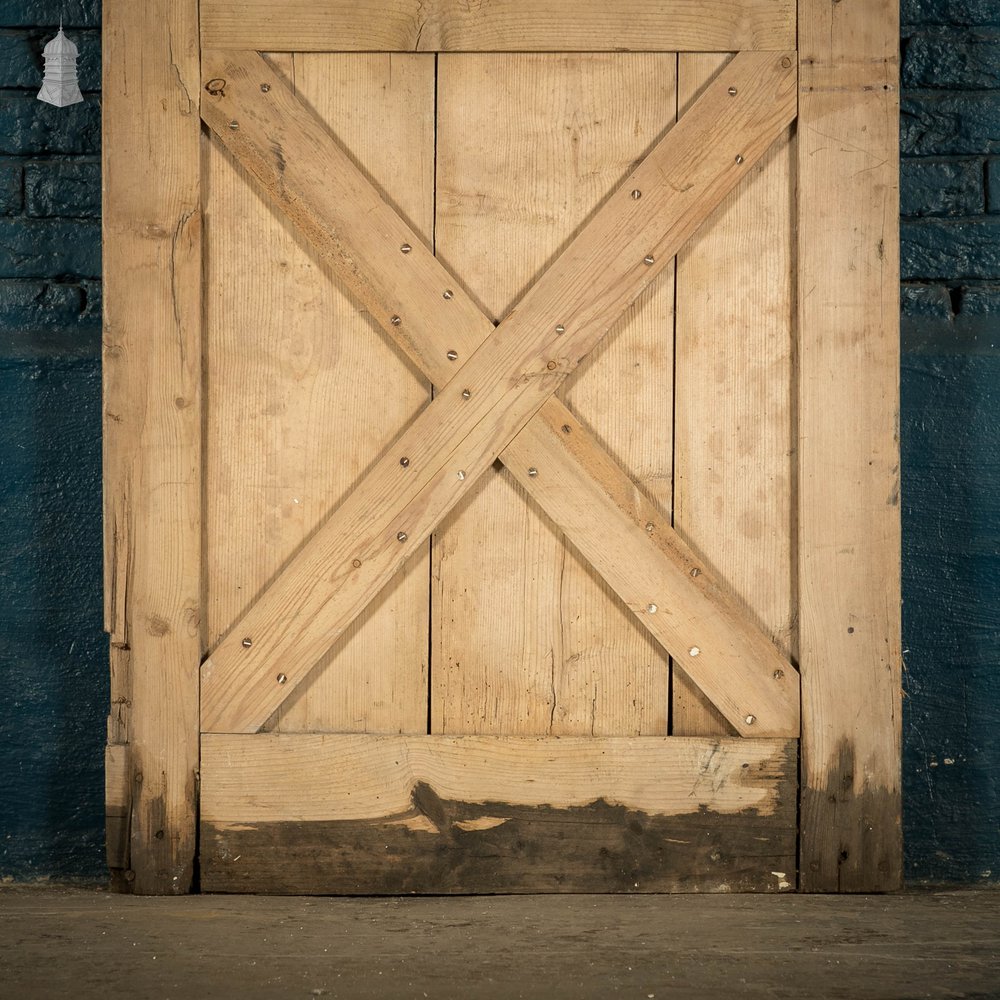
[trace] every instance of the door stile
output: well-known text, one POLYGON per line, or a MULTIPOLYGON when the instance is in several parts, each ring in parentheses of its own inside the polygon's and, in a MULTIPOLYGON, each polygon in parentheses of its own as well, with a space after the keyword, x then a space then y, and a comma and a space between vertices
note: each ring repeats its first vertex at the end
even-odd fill
POLYGON ((200 53, 197 0, 106 0, 104 7, 103 162, 104 204, 104 437, 106 621, 112 644, 112 706, 107 757, 109 859, 117 887, 145 894, 187 893, 194 882, 199 761, 199 672, 202 649, 201 602, 201 450, 202 216, 200 182, 200 53))
POLYGON ((874 892, 900 888, 902 879, 900 775, 901 668, 898 407, 899 350, 898 177, 898 6, 896 0, 875 0, 862 4, 831 4, 824 0, 800 0, 800 91, 798 178, 799 404, 799 582, 803 726, 800 863, 802 886, 807 891, 874 892))

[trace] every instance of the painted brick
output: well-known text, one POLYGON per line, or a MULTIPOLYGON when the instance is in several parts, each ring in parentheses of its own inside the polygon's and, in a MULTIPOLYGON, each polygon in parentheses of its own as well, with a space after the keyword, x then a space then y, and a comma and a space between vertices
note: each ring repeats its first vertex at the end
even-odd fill
POLYGON ((955 89, 964 90, 990 89, 1000 86, 1000 34, 959 30, 938 29, 917 34, 909 39, 904 48, 902 66, 902 84, 904 88, 955 89))
POLYGON ((929 92, 903 93, 901 101, 901 151, 904 156, 939 155, 956 155, 1000 153, 1000 90, 983 92, 959 93, 929 92))
POLYGON ((1000 158, 989 158, 985 164, 985 181, 987 210, 991 213, 1000 213, 1000 158))
POLYGON ((980 279, 1000 279, 1000 219, 986 217, 973 220, 928 220, 917 222, 903 222, 901 226, 901 276, 904 281, 980 279))
POLYGON ((0 163, 0 215, 12 215, 17 214, 21 211, 23 202, 23 186, 22 171, 19 164, 0 163))
MULTIPOLYGON (((0 88, 23 88, 37 91, 41 84, 43 69, 42 51, 45 44, 53 35, 51 29, 30 31, 0 31, 0 88)), ((81 87, 84 91, 95 91, 100 89, 101 82, 100 49, 100 34, 95 31, 71 31, 67 32, 79 49, 78 73, 81 87)))
POLYGON ((0 591, 5 595, 0 620, 0 675, 8 680, 0 730, 0 876, 31 877, 63 875, 101 877, 104 863, 102 847, 102 719, 108 707, 107 641, 101 632, 100 367, 96 360, 71 363, 51 361, 13 364, 0 362, 0 466, 0 506, 4 544, 0 548, 0 591))
POLYGON ((0 219, 0 278, 61 277, 65 276, 95 278, 101 275, 100 226, 97 222, 79 221, 24 219, 9 219, 0 219))
POLYGON ((950 293, 947 287, 943 285, 911 284, 904 283, 901 287, 901 314, 906 317, 935 319, 950 322, 952 318, 952 309, 950 293))
POLYGON ((961 312, 971 317, 991 317, 1000 318, 1000 284, 987 284, 967 286, 962 289, 961 300, 961 312))
POLYGON ((0 27, 12 27, 57 26, 62 18, 65 27, 99 27, 101 22, 101 0, 0 0, 0 27))
POLYGON ((100 150, 100 105, 98 99, 91 97, 77 105, 60 109, 39 101, 33 96, 18 96, 0 95, 0 154, 15 155, 69 154, 97 154, 100 150))
POLYGON ((1000 26, 1000 7, 995 0, 901 0, 901 24, 906 25, 927 25, 1000 26))
POLYGON ((903 554, 903 631, 906 654, 904 713, 903 813, 907 874, 911 879, 967 882, 995 878, 1000 870, 1000 786, 995 769, 1000 758, 1000 552, 1000 412, 995 403, 1000 377, 1000 356, 939 356, 903 357, 901 427, 903 554))
POLYGON ((9 280, 0 282, 0 360, 33 360, 41 358, 96 358, 100 356, 101 336, 101 298, 99 282, 63 283, 9 280))
POLYGON ((903 216, 971 215, 983 213, 985 204, 983 160, 956 160, 940 161, 921 159, 902 159, 901 164, 901 212, 903 216))
POLYGON ((24 189, 26 213, 33 217, 99 218, 101 213, 101 168, 98 162, 78 162, 56 161, 44 163, 28 163, 24 170, 24 189))

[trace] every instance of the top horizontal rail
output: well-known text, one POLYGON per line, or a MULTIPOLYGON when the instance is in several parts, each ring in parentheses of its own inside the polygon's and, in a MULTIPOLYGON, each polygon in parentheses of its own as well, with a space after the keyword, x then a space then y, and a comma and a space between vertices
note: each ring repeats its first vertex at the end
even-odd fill
POLYGON ((445 52, 536 51, 700 51, 791 50, 796 48, 796 0, 489 0, 215 0, 201 0, 201 39, 204 48, 302 52, 333 51, 445 52))

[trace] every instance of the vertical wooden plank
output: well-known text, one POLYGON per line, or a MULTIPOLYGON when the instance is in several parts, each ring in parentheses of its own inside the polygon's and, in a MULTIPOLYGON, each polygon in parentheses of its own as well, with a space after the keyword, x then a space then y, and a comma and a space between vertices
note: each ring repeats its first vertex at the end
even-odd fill
MULTIPOLYGON (((785 655, 794 655, 792 466, 794 449, 792 361, 793 355, 793 189, 791 137, 777 143, 678 255, 677 274, 674 526, 740 599, 785 655)), ((675 663, 672 690, 672 731, 674 735, 727 735, 734 730, 675 663)), ((678 99, 681 114, 730 58, 724 53, 680 54, 678 60, 678 99)))
POLYGON ((199 172, 200 92, 197 0, 151 0, 147 3, 107 0, 104 6, 104 91, 105 507, 109 629, 114 647, 129 650, 126 658, 116 653, 115 714, 129 717, 115 727, 128 736, 127 764, 116 750, 109 758, 127 777, 130 802, 123 807, 120 772, 112 809, 130 809, 130 881, 138 893, 184 893, 191 888, 194 868, 198 746, 198 677, 200 654, 201 205, 199 172))
MULTIPOLYGON (((209 645, 226 632, 283 564, 301 546, 429 397, 429 386, 362 311, 217 142, 209 155, 206 353, 207 386, 206 499, 209 645)), ((270 59, 414 227, 429 239, 433 223, 434 129, 434 55, 287 54, 270 59)), ((422 549, 322 660, 310 682, 280 711, 273 727, 286 732, 308 730, 387 733, 426 733, 429 578, 428 547, 422 549)))
MULTIPOLYGON (((652 735, 666 732, 668 673, 664 655, 637 626, 615 596, 567 544, 505 471, 497 468, 478 485, 435 535, 432 648, 432 731, 438 733, 652 735)), ((441 56, 439 66, 437 253, 490 314, 501 319, 613 188, 675 118, 674 55, 603 55, 571 56, 441 56)), ((673 281, 662 275, 656 287, 641 299, 567 389, 569 405, 665 510, 669 511, 673 281)))
POLYGON ((799 0, 800 66, 798 269, 800 332, 800 518, 801 662, 803 711, 801 833, 801 881, 805 890, 870 892, 897 889, 901 883, 900 790, 900 634, 898 412, 898 8, 896 0, 799 0))

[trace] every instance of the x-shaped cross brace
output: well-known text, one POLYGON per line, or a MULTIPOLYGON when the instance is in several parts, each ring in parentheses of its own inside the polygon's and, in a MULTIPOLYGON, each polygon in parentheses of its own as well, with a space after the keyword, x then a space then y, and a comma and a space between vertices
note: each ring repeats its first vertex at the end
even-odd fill
POLYGON ((437 394, 204 661, 202 676, 202 730, 210 732, 256 732, 307 675, 324 653, 498 457, 742 736, 798 736, 798 674, 602 447, 553 394, 793 119, 796 111, 795 53, 740 52, 611 197, 497 328, 369 182, 324 126, 256 52, 205 52, 202 115, 207 124, 284 211, 291 222, 437 388, 437 394))

